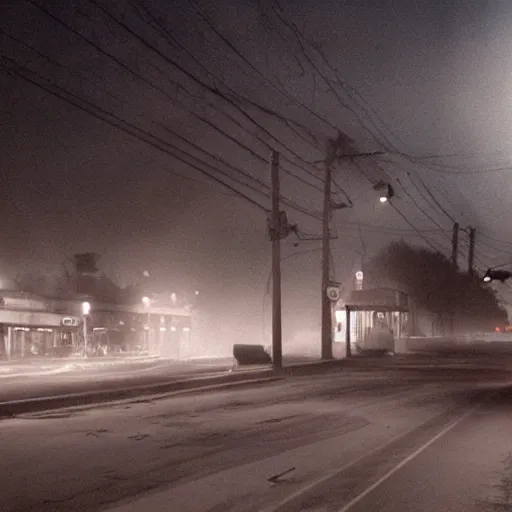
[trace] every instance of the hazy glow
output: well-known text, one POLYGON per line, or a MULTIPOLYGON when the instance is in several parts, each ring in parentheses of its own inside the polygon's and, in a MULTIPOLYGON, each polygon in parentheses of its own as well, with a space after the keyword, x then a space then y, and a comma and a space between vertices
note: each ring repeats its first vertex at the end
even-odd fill
POLYGON ((381 203, 384 203, 388 201, 387 197, 383 196, 381 196, 379 200, 380 200, 381 203))
POLYGON ((142 303, 145 305, 143 306, 149 307, 151 303, 151 301, 149 297, 145 296, 143 297, 142 298, 142 303))
POLYGON ((91 304, 88 302, 83 302, 82 305, 82 311, 83 315, 89 315, 90 313, 91 308, 91 304))
POLYGON ((337 323, 341 323, 345 319, 346 315, 346 312, 342 310, 336 310, 335 314, 336 320, 337 323))

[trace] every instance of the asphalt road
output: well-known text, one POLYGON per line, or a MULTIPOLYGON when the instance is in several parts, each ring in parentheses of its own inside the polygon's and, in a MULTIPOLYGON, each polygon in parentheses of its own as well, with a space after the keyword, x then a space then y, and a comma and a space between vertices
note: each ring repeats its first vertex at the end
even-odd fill
POLYGON ((237 388, 155 400, 137 400, 89 410, 72 409, 28 415, 0 421, 0 493, 3 512, 48 511, 91 511, 108 510, 118 512, 159 511, 201 512, 310 511, 483 511, 483 502, 502 499, 493 485, 507 474, 502 462, 512 450, 512 391, 512 374, 498 370, 509 366, 508 362, 498 360, 479 368, 474 361, 458 361, 439 370, 428 363, 411 370, 393 370, 390 366, 372 370, 332 371, 323 375, 289 378, 260 387, 237 388))
MULTIPOLYGON (((68 364, 65 360, 61 362, 41 363, 22 374, 15 366, 12 375, 7 372, 0 373, 0 403, 10 401, 77 393, 119 389, 143 386, 150 386, 200 377, 226 375, 233 369, 233 358, 217 358, 176 361, 167 359, 158 359, 146 361, 133 361, 114 364, 105 362, 100 358, 82 362, 79 367, 75 360, 68 364)), ((285 364, 299 364, 312 361, 310 358, 294 356, 285 358, 285 364)), ((234 371, 248 371, 262 369, 268 369, 270 365, 239 368, 234 371)))
POLYGON ((511 511, 512 505, 512 387, 507 386, 496 393, 492 392, 466 410, 455 416, 445 426, 438 425, 416 431, 333 476, 310 490, 274 509, 279 511, 368 512, 424 512, 437 511, 456 512, 511 511))
POLYGON ((126 388, 134 386, 153 385, 174 380, 211 374, 224 374, 229 372, 233 364, 226 361, 202 363, 198 362, 194 363, 165 361, 149 362, 128 364, 82 369, 66 369, 64 365, 56 370, 45 373, 20 375, 14 377, 4 376, 0 379, 0 402, 65 394, 126 388))

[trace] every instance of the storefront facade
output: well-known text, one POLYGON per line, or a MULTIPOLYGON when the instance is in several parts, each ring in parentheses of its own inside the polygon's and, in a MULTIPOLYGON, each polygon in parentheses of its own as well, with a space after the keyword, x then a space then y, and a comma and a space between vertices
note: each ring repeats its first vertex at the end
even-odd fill
POLYGON ((59 357, 84 354, 84 333, 87 332, 87 349, 89 355, 105 355, 110 352, 123 353, 137 353, 176 358, 185 357, 190 349, 191 313, 188 309, 156 305, 148 309, 141 305, 125 305, 97 303, 91 298, 67 300, 51 299, 20 292, 0 291, 0 359, 16 359, 32 357, 59 357), (84 299, 91 303, 91 311, 87 318, 87 323, 85 331, 81 312, 84 299))

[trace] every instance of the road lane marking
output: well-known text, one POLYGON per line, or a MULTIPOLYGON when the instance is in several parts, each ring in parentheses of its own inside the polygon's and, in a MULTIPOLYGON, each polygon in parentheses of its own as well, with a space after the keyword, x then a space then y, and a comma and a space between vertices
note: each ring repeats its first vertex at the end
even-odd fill
MULTIPOLYGON (((302 496, 316 487, 319 486, 366 459, 387 448, 397 441, 406 437, 422 427, 420 425, 398 434, 394 436, 390 439, 352 461, 328 473, 324 476, 315 480, 306 486, 289 495, 277 504, 271 505, 260 512, 278 512, 281 508, 298 499, 302 496)), ((412 458, 408 458, 400 467, 404 465, 435 441, 477 410, 501 391, 501 387, 499 391, 493 393, 461 416, 453 423, 440 432, 425 445, 423 445, 420 452, 413 454, 412 458)), ((390 477, 392 473, 390 472, 372 486, 336 512, 346 512, 354 505, 380 485, 386 479, 390 477)), ((393 471, 394 472, 401 468, 396 467, 393 471)))
POLYGON ((336 512, 347 512, 354 506, 370 494, 392 476, 407 464, 414 459, 430 446, 470 416, 497 394, 500 392, 491 395, 462 415, 439 432, 428 441, 403 460, 374 483, 336 512))

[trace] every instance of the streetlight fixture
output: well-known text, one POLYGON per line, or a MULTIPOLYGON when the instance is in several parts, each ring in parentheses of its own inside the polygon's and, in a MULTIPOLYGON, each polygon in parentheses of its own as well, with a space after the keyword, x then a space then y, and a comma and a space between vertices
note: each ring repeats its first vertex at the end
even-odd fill
POLYGON ((395 195, 393 187, 388 183, 381 181, 374 185, 373 189, 379 193, 379 200, 381 203, 385 203, 392 199, 395 195))
POLYGON ((144 306, 147 310, 147 328, 144 330, 147 331, 147 346, 148 352, 149 354, 150 346, 150 322, 151 308, 150 310, 151 304, 151 300, 148 296, 144 296, 143 298, 142 296, 142 302, 144 306))
POLYGON ((483 281, 487 283, 497 280, 501 281, 502 283, 506 281, 508 279, 512 277, 512 272, 507 270, 502 270, 488 269, 486 273, 483 278, 483 281))
POLYGON ((88 339, 87 319, 91 309, 91 304, 86 301, 82 303, 82 305, 83 325, 84 347, 84 356, 86 359, 87 355, 87 343, 88 339))

